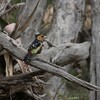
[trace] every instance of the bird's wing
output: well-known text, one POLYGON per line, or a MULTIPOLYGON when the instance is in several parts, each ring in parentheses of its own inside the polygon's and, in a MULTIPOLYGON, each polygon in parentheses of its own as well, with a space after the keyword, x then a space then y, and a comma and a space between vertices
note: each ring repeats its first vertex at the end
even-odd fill
POLYGON ((41 49, 43 45, 41 42, 40 45, 36 48, 31 49, 31 53, 33 54, 37 54, 41 49))

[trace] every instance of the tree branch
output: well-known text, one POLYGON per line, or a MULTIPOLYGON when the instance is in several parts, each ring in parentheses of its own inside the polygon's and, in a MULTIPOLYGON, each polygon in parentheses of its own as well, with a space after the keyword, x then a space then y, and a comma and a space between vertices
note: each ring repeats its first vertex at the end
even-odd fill
POLYGON ((74 43, 69 43, 69 44, 64 46, 63 49, 59 50, 57 54, 53 59, 53 63, 55 63, 55 64, 63 66, 74 62, 75 63, 76 61, 76 63, 80 61, 88 58, 89 56, 89 54, 90 42, 85 42, 83 43, 78 44, 76 43, 72 44, 74 43))
POLYGON ((2 79, 0 79, 1 80, 5 80, 3 81, 7 80, 5 81, 11 81, 15 79, 15 80, 22 79, 23 79, 36 76, 44 74, 44 71, 35 71, 37 72, 33 72, 22 74, 20 74, 8 77, 9 78, 6 77, 2 79))
MULTIPOLYGON (((36 58, 34 57, 32 61, 28 62, 28 64, 34 67, 48 72, 57 76, 62 77, 67 80, 72 81, 70 82, 74 82, 78 84, 83 87, 87 88, 87 89, 96 91, 100 91, 100 87, 93 85, 87 82, 77 78, 63 70, 62 68, 61 70, 61 67, 48 62, 44 61, 41 59, 36 58)), ((21 60, 23 60, 27 52, 24 48, 19 47, 15 41, 5 34, 4 35, 1 31, 0 36, 0 43, 4 48, 10 52, 16 57, 21 60)))
POLYGON ((17 3, 19 4, 12 5, 9 9, 4 11, 4 12, 0 14, 0 18, 1 17, 13 10, 14 10, 20 7, 21 6, 25 5, 25 3, 17 3))

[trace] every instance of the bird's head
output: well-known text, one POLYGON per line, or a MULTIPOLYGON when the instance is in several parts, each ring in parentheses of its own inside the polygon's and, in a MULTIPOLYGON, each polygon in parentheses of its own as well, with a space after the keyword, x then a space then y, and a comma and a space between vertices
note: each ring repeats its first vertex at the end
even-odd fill
POLYGON ((42 43, 45 39, 45 36, 43 34, 39 34, 41 35, 36 36, 37 40, 42 41, 42 43))
POLYGON ((37 31, 36 30, 35 37, 36 39, 42 42, 45 40, 46 36, 45 36, 37 31))

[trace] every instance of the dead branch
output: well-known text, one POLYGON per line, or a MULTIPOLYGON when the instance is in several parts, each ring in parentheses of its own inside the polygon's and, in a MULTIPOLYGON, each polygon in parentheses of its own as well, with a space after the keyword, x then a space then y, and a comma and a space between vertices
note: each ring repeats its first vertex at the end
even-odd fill
POLYGON ((10 12, 13 10, 14 10, 26 4, 24 3, 17 3, 19 4, 12 5, 9 9, 4 11, 4 12, 0 14, 0 18, 1 17, 10 12))
POLYGON ((0 14, 4 12, 7 6, 10 4, 11 0, 0 0, 0 14))
POLYGON ((43 75, 45 73, 42 69, 42 71, 31 72, 23 74, 13 75, 15 76, 4 77, 0 79, 0 84, 1 86, 4 85, 2 86, 6 85, 4 86, 8 85, 10 86, 11 85, 20 84, 24 82, 32 82, 33 81, 32 77, 40 75, 43 75))
POLYGON ((59 50, 57 54, 53 59, 53 63, 55 63, 55 64, 63 66, 74 62, 75 63, 76 61, 76 63, 80 61, 88 58, 89 56, 89 54, 90 42, 85 42, 83 43, 79 43, 81 44, 73 43, 75 44, 71 43, 70 43, 64 46, 63 49, 59 50))
MULTIPOLYGON (((28 64, 36 68, 46 71, 59 77, 61 77, 72 82, 74 82, 78 84, 83 87, 87 88, 87 89, 96 91, 100 91, 100 87, 94 85, 80 79, 75 77, 72 75, 68 73, 62 69, 61 70, 60 66, 55 65, 49 62, 47 62, 41 59, 37 58, 34 57, 32 61, 28 62, 28 64)), ((5 34, 4 35, 1 31, 0 36, 0 43, 4 48, 10 52, 16 57, 21 60, 23 60, 27 52, 24 48, 19 47, 15 41, 11 38, 5 34)))
MULTIPOLYGON (((33 87, 33 83, 36 84, 37 82, 34 77, 34 80, 33 77, 36 76, 41 75, 45 73, 44 71, 40 71, 39 69, 39 71, 27 73, 25 74, 20 74, 8 77, 4 77, 0 79, 1 83, 0 81, 0 90, 2 90, 4 88, 10 89, 11 91, 11 93, 9 94, 2 92, 0 94, 0 100, 2 98, 9 97, 11 94, 11 96, 16 93, 20 91, 22 91, 29 95, 31 92, 30 93, 26 93, 28 92, 24 90, 27 90, 28 86, 32 84, 33 87)), ((31 95, 32 97, 34 96, 32 95, 31 95)))
POLYGON ((30 72, 28 73, 15 75, 7 77, 1 78, 0 81, 11 81, 16 80, 29 78, 40 75, 44 74, 44 71, 36 71, 34 72, 30 72))

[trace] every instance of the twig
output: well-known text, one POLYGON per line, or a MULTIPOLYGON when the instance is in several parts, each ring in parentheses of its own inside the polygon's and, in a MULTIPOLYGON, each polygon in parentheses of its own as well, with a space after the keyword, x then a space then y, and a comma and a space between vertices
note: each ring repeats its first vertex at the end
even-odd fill
POLYGON ((53 100, 55 100, 56 97, 59 91, 59 90, 63 84, 65 82, 63 81, 59 86, 53 98, 53 100))
POLYGON ((89 38, 91 38, 90 34, 84 27, 83 29, 89 38))
POLYGON ((49 47, 56 47, 56 46, 52 44, 52 43, 45 39, 45 40, 47 43, 49 47))
POLYGON ((19 4, 12 5, 9 9, 4 12, 0 14, 0 18, 1 17, 13 10, 14 10, 20 7, 21 6, 25 5, 25 3, 17 3, 19 4))
POLYGON ((28 93, 29 95, 33 97, 37 100, 43 100, 43 99, 34 93, 32 89, 32 86, 29 86, 29 89, 30 93, 28 93))

